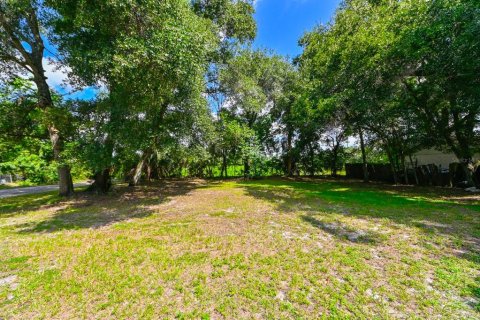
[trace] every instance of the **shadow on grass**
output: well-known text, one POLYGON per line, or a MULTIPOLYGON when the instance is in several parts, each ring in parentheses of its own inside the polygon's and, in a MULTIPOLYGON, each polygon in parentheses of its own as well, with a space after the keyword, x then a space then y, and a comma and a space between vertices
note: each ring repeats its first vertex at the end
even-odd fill
POLYGON ((468 302, 468 304, 478 312, 480 312, 480 277, 477 277, 475 280, 475 285, 471 285, 470 288, 471 293, 474 298, 475 298, 468 302))
POLYGON ((0 199, 0 218, 4 218, 13 216, 27 212, 25 211, 30 211, 37 210, 43 207, 47 207, 55 204, 62 200, 62 198, 58 196, 58 191, 53 191, 55 192, 51 192, 40 194, 36 194, 20 196, 13 197, 0 199))
POLYGON ((133 188, 127 187, 118 188, 115 192, 109 195, 96 195, 85 193, 77 195, 75 198, 64 201, 57 201, 56 205, 51 205, 49 209, 55 211, 47 220, 24 223, 17 226, 19 233, 34 233, 55 232, 61 230, 73 230, 87 228, 99 228, 123 221, 134 219, 139 219, 147 217, 153 214, 156 206, 166 202, 172 197, 189 193, 192 190, 199 186, 199 182, 179 181, 166 181, 133 188))
POLYGON ((382 235, 371 231, 356 230, 338 223, 326 223, 321 221, 317 219, 312 216, 302 215, 301 217, 303 221, 307 222, 313 226, 318 228, 338 238, 343 240, 347 240, 354 243, 377 244, 385 240, 382 235))
POLYGON ((323 226, 321 221, 313 216, 321 214, 339 214, 361 218, 380 219, 387 219, 395 223, 418 228, 429 234, 439 233, 448 235, 462 240, 468 250, 475 255, 480 254, 480 199, 460 191, 449 189, 410 187, 399 187, 373 184, 367 185, 358 182, 325 180, 304 182, 280 179, 278 180, 244 181, 239 183, 250 196, 273 203, 279 211, 288 212, 301 212, 305 214, 303 220, 330 233, 336 233, 323 226))

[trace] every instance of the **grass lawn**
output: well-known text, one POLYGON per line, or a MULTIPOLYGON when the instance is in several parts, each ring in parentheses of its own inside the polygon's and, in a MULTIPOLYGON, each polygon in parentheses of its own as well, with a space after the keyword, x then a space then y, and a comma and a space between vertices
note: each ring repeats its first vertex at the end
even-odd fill
POLYGON ((0 319, 68 319, 77 318, 100 319, 173 319, 305 319, 309 318, 356 319, 469 319, 480 318, 480 197, 444 189, 377 186, 326 180, 307 182, 279 180, 208 182, 199 180, 170 182, 134 188, 120 187, 110 196, 79 194, 69 200, 62 200, 53 194, 31 195, 0 200, 0 319))
MULTIPOLYGON (((8 183, 4 184, 0 184, 0 190, 14 189, 19 188, 23 188, 41 186, 46 186, 55 185, 58 183, 57 182, 38 184, 26 181, 22 181, 20 182, 8 183)), ((89 179, 81 179, 77 180, 74 180, 74 183, 84 183, 84 182, 89 179)))
MULTIPOLYGON (((13 182, 15 183, 0 184, 0 190, 15 189, 19 188, 23 188, 39 186, 48 185, 53 185, 51 184, 36 184, 29 182, 13 182)), ((53 184, 55 184, 54 182, 53 184)))
POLYGON ((17 183, 9 183, 7 184, 0 184, 0 190, 3 190, 15 188, 25 187, 27 186, 23 186, 17 183))

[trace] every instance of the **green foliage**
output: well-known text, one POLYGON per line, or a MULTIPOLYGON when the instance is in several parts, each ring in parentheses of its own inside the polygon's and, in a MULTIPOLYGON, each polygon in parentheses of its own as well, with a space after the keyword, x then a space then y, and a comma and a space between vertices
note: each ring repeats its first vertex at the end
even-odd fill
POLYGON ((471 163, 473 155, 480 150, 478 124, 480 110, 479 17, 477 0, 366 1, 347 0, 340 6, 331 22, 317 27, 299 40, 305 51, 294 62, 265 50, 252 50, 248 43, 255 38, 254 1, 219 0, 207 1, 114 0, 98 3, 86 0, 48 0, 40 1, 5 2, 0 6, 3 32, 0 42, 6 44, 0 52, 18 66, 6 69, 10 76, 25 65, 15 60, 21 49, 11 45, 15 35, 9 27, 17 27, 20 43, 40 43, 31 49, 41 66, 43 50, 37 33, 41 33, 58 52, 62 64, 69 67, 69 83, 79 88, 87 85, 101 87, 101 93, 92 101, 65 101, 55 93, 45 106, 49 90, 41 90, 43 75, 32 70, 37 91, 28 80, 17 79, 3 85, 0 95, 0 131, 6 135, 0 138, 0 162, 4 171, 21 171, 35 181, 54 179, 51 172, 39 177, 35 170, 50 170, 53 158, 59 166, 69 165, 79 176, 105 174, 137 181, 142 176, 149 179, 173 176, 223 176, 242 165, 244 177, 278 173, 315 175, 330 171, 334 176, 347 161, 388 161, 396 173, 406 170, 405 160, 421 149, 433 147, 454 152, 458 158, 471 163), (56 131, 61 132, 61 138, 53 153, 46 151, 47 137, 56 131), (347 142, 360 136, 364 139, 364 148, 346 147, 347 142), (31 19, 23 19, 25 12, 31 12, 31 19))
POLYGON ((100 5, 80 0, 46 2, 60 14, 50 21, 55 32, 52 41, 57 44, 67 63, 72 69, 72 76, 80 84, 97 85, 104 82, 109 92, 94 103, 78 103, 79 141, 78 150, 82 150, 84 163, 94 172, 116 168, 118 174, 127 173, 140 162, 151 168, 178 158, 177 168, 163 168, 163 174, 169 175, 183 170, 179 164, 199 167, 190 169, 197 172, 211 163, 205 151, 213 127, 206 100, 203 94, 207 86, 205 76, 212 63, 225 60, 232 44, 253 39, 256 29, 252 17, 253 5, 246 1, 164 1, 152 0, 140 3, 133 1, 111 1, 100 5), (187 147, 194 152, 195 156, 179 159, 187 147))
MULTIPOLYGON (((34 184, 55 183, 58 179, 57 164, 54 159, 47 128, 49 122, 53 119, 63 131, 72 134, 74 125, 72 121, 73 117, 68 107, 64 105, 58 96, 56 98, 58 107, 45 110, 40 110, 36 108, 37 99, 35 89, 30 81, 20 78, 16 78, 0 87, 0 173, 17 175, 24 179, 26 184, 34 184)), ((71 150, 72 140, 67 134, 63 137, 70 138, 66 145, 66 149, 63 157, 73 168, 75 178, 84 178, 85 176, 75 154, 71 150)))
POLYGON ((20 175, 25 179, 32 183, 42 183, 55 181, 57 176, 54 167, 51 163, 52 156, 48 139, 46 128, 43 123, 45 115, 35 108, 35 93, 31 82, 20 78, 15 79, 0 86, 0 173, 16 175, 20 175))
POLYGON ((302 38, 304 52, 300 58, 299 63, 309 82, 309 98, 321 109, 330 104, 334 119, 339 119, 355 132, 361 130, 368 134, 370 141, 379 144, 386 153, 392 165, 399 170, 406 157, 425 147, 449 148, 460 159, 470 160, 478 145, 477 120, 480 109, 478 85, 479 81, 478 37, 473 34, 478 31, 476 1, 439 0, 435 1, 366 1, 349 0, 345 2, 329 25, 319 27, 302 38))
POLYGON ((256 34, 256 23, 253 18, 254 8, 254 4, 252 0, 231 1, 227 0, 193 0, 192 3, 193 8, 196 13, 201 16, 212 21, 215 26, 217 34, 221 34, 226 39, 237 39, 241 42, 245 42, 254 39, 256 34))

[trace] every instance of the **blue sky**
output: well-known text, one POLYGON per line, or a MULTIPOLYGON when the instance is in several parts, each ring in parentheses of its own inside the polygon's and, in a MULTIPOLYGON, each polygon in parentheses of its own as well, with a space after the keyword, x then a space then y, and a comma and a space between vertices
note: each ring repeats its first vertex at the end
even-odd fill
POLYGON ((255 17, 257 22, 258 28, 257 38, 254 43, 254 47, 273 49, 276 53, 289 56, 293 58, 301 53, 301 49, 298 45, 298 41, 305 32, 311 30, 320 23, 327 23, 333 15, 336 8, 340 5, 340 0, 257 0, 255 17))

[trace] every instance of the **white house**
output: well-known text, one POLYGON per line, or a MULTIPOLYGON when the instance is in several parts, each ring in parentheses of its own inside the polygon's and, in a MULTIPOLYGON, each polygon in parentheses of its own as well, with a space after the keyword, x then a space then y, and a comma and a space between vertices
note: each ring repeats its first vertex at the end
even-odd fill
MULTIPOLYGON (((423 165, 433 164, 437 165, 441 169, 448 169, 450 164, 453 163, 460 162, 458 158, 454 154, 450 152, 449 153, 432 149, 425 149, 418 152, 413 156, 413 160, 416 161, 418 166, 423 165)), ((480 154, 474 154, 474 161, 480 160, 480 154)))

